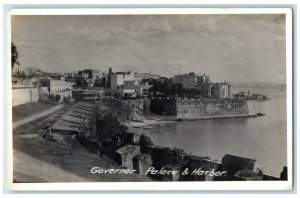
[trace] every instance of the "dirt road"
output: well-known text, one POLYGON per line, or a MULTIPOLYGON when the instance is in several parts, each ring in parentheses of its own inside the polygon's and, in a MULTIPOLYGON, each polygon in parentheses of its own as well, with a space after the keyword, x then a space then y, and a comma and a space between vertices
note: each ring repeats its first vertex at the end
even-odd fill
POLYGON ((32 157, 20 151, 16 150, 13 151, 14 161, 14 180, 17 182, 90 182, 92 181, 84 178, 68 172, 51 164, 45 162, 32 157))
POLYGON ((37 114, 31 116, 15 122, 13 122, 13 129, 14 129, 22 125, 35 120, 39 118, 43 117, 56 111, 63 107, 65 105, 58 105, 52 108, 37 114))

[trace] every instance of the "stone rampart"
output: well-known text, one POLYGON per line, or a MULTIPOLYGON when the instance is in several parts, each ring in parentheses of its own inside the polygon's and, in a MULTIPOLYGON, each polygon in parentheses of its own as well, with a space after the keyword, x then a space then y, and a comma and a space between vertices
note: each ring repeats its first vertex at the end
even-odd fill
POLYGON ((228 98, 223 98, 215 99, 211 98, 195 99, 183 99, 179 98, 176 100, 177 118, 190 119, 194 119, 206 117, 221 116, 246 115, 250 114, 249 113, 248 104, 247 105, 247 100, 242 99, 228 98))

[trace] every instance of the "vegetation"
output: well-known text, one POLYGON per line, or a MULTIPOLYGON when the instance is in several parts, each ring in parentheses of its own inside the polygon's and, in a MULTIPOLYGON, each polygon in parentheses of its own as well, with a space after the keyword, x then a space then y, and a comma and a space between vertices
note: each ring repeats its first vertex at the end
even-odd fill
POLYGON ((61 96, 58 94, 56 94, 55 97, 55 102, 57 102, 57 104, 60 100, 61 96))
POLYGON ((50 93, 49 98, 52 102, 53 101, 55 100, 55 95, 51 94, 50 93))
POLYGON ((54 103, 58 103, 60 101, 61 97, 59 94, 50 94, 49 97, 50 101, 54 103))
POLYGON ((20 65, 19 60, 18 62, 19 55, 16 45, 13 43, 11 43, 11 63, 12 69, 14 68, 14 64, 20 65))
POLYGON ((97 135, 102 141, 105 140, 109 140, 114 138, 116 134, 120 134, 125 133, 125 132, 127 128, 126 126, 122 125, 116 116, 110 113, 108 113, 101 118, 96 121, 97 135))
POLYGON ((133 109, 127 103, 122 100, 105 98, 102 101, 103 105, 99 105, 98 108, 100 116, 101 115, 111 114, 116 117, 119 118, 120 121, 131 120, 131 119, 133 115, 133 109))
POLYGON ((153 85, 150 89, 151 96, 158 97, 170 97, 168 96, 174 97, 176 96, 180 97, 193 98, 198 98, 207 97, 208 95, 208 90, 207 90, 203 87, 199 86, 193 89, 187 89, 183 87, 182 86, 182 85, 178 83, 174 83, 172 79, 171 78, 155 79, 151 78, 153 79, 144 79, 143 82, 147 82, 151 85, 153 85))

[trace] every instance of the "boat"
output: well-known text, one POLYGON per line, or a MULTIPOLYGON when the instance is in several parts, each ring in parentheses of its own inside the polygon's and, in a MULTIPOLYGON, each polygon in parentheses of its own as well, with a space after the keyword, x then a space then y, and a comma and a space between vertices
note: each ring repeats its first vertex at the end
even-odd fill
POLYGON ((257 113, 257 116, 265 116, 267 114, 261 113, 257 113))

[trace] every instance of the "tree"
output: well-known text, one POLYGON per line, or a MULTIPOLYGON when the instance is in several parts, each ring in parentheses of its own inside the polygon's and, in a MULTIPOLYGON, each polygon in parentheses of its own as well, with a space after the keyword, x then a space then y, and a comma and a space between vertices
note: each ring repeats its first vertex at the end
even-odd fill
POLYGON ((104 117, 96 121, 97 135, 102 141, 106 139, 112 139, 115 134, 118 134, 123 133, 126 131, 127 127, 120 123, 120 122, 117 117, 110 113, 109 113, 105 115, 104 116, 104 117))
POLYGON ((52 102, 55 98, 56 97, 52 94, 51 95, 50 93, 49 98, 52 102))
POLYGON ((118 93, 116 92, 112 94, 114 98, 121 98, 121 95, 118 93))
POLYGON ((12 69, 13 71, 14 64, 20 65, 19 60, 18 62, 19 53, 18 53, 16 45, 13 44, 15 43, 11 43, 11 63, 12 69))
POLYGON ((55 97, 55 101, 58 102, 60 101, 61 96, 58 94, 56 94, 55 97))
POLYGON ((152 96, 174 96, 192 98, 199 98, 208 97, 209 93, 207 89, 206 91, 203 87, 197 87, 190 89, 185 88, 179 83, 175 83, 170 79, 166 78, 162 78, 160 79, 146 79, 142 81, 144 82, 148 82, 150 85, 154 85, 150 88, 150 92, 152 96))

